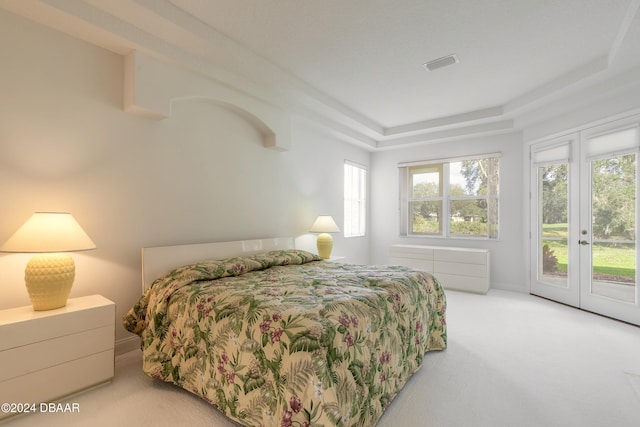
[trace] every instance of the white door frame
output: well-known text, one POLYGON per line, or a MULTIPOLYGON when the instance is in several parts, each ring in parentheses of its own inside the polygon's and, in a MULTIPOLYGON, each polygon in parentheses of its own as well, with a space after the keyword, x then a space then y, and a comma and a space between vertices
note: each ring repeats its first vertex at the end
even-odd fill
MULTIPOLYGON (((638 267, 640 267, 640 252, 636 245, 636 273, 635 302, 626 302, 600 295, 591 292, 592 282, 592 245, 580 245, 580 275, 581 279, 580 294, 580 308, 598 313, 634 324, 640 325, 640 286, 638 286, 638 267)), ((592 235, 591 188, 592 180, 590 162, 584 148, 590 138, 613 133, 623 130, 638 127, 640 123, 638 117, 625 120, 621 120, 591 128, 581 132, 581 159, 580 194, 582 195, 580 211, 580 221, 581 229, 587 230, 585 237, 589 242, 593 239, 592 235)), ((636 222, 635 241, 638 242, 638 225, 640 225, 639 192, 639 152, 637 146, 633 152, 637 155, 636 164, 636 222)), ((617 154, 630 154, 631 152, 625 151, 617 154)))
MULTIPOLYGON (((530 147, 530 293, 635 324, 640 325, 640 287, 638 283, 639 274, 636 274, 635 303, 625 302, 591 293, 592 276, 591 249, 592 232, 591 193, 591 166, 586 154, 586 145, 589 138, 627 128, 640 125, 640 116, 634 116, 588 128, 555 138, 533 144, 530 147), (541 214, 538 167, 545 165, 542 153, 551 152, 555 148, 568 146, 566 159, 561 161, 550 160, 548 164, 568 163, 569 167, 568 176, 568 274, 566 287, 554 285, 540 280, 542 266, 540 248, 541 233, 539 227, 541 220, 541 214), (589 244, 579 244, 582 239, 589 244), (581 234, 584 229, 587 234, 581 234)), ((638 242, 638 228, 640 224, 640 184, 639 177, 640 161, 639 157, 636 173, 636 242, 638 242)), ((640 250, 636 250, 636 268, 640 269, 640 250)))
MULTIPOLYGON (((575 133, 536 144, 531 146, 530 157, 531 161, 530 170, 530 205, 531 209, 530 220, 530 237, 531 293, 569 305, 579 307, 580 303, 579 272, 577 268, 579 264, 579 259, 577 251, 570 243, 578 236, 579 230, 577 221, 570 221, 572 213, 578 211, 579 195, 578 191, 572 191, 575 184, 579 182, 579 169, 574 165, 579 147, 579 135, 575 133), (568 259, 567 286, 563 287, 540 280, 542 269, 541 255, 539 251, 542 236, 539 229, 542 213, 540 201, 542 194, 538 191, 539 177, 538 166, 533 165, 538 154, 549 151, 558 151, 561 147, 566 147, 566 160, 543 162, 540 166, 567 162, 569 166, 568 185, 568 211, 568 259)), ((565 153, 561 153, 559 157, 565 157, 565 153)))

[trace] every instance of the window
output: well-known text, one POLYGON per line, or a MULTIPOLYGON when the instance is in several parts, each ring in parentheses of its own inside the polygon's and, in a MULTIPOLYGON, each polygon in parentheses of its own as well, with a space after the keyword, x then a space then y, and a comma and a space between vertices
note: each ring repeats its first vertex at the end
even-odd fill
POLYGON ((367 170, 362 166, 346 161, 344 165, 344 237, 357 237, 365 235, 366 225, 366 188, 367 170))
POLYGON ((498 224, 499 154, 400 164, 400 219, 401 235, 408 236, 487 238, 494 239, 498 237, 498 224))

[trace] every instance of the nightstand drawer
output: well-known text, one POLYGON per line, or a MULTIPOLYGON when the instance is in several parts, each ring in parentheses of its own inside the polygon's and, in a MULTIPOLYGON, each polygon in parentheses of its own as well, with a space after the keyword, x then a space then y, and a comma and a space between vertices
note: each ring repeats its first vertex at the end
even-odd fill
POLYGON ((68 362, 46 369, 34 372, 20 377, 16 377, 0 383, 0 402, 41 403, 47 403, 71 394, 111 380, 114 373, 114 353, 113 349, 86 357, 68 362))
POLYGON ((86 331, 53 339, 13 348, 0 352, 0 382, 64 363, 70 360, 74 360, 112 349, 114 345, 114 326, 112 322, 112 325, 86 331))
POLYGON ((0 340, 0 351, 58 337, 64 336, 105 326, 114 325, 115 321, 115 307, 114 303, 99 295, 70 299, 65 307, 58 309, 46 311, 34 311, 31 306, 22 307, 0 311, 0 329, 2 333, 2 340, 0 340))
MULTIPOLYGON (((99 295, 69 299, 65 307, 46 311, 35 311, 29 306, 0 310, 0 402, 29 403, 37 404, 50 402, 108 381, 114 376, 115 318, 115 303, 99 295)), ((0 420, 15 414, 9 413, 0 413, 0 420)))

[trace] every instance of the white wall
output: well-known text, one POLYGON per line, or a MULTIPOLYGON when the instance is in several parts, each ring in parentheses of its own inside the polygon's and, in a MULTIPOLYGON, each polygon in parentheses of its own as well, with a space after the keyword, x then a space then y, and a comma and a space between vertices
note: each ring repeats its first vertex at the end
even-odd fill
MULTIPOLYGON (((123 112, 123 57, 6 13, 0 12, 0 157, 0 241, 4 242, 34 211, 70 211, 98 246, 96 250, 73 254, 78 272, 71 297, 100 293, 117 303, 117 322, 140 296, 140 247, 148 246, 280 236, 304 236, 318 214, 332 214, 340 225, 343 217, 343 163, 345 158, 368 165, 370 153, 326 135, 299 119, 292 119, 292 150, 281 152, 265 148, 259 131, 242 117, 207 100, 173 102, 171 117, 159 122, 123 112)), ((0 254, 0 309, 30 304, 22 279, 28 254, 0 254)), ((335 235, 334 253, 347 256, 355 262, 368 262, 369 238, 347 239, 335 235)), ((129 336, 123 328, 117 327, 117 340, 129 336)), ((305 240, 313 250, 314 237, 310 235, 305 240)))
POLYGON ((371 259, 373 263, 382 264, 389 262, 389 245, 400 243, 479 248, 489 249, 491 253, 491 287, 523 291, 527 291, 523 250, 524 241, 522 208, 523 204, 522 138, 519 132, 429 145, 393 151, 377 152, 372 155, 372 193, 371 200, 373 229, 371 259), (498 240, 453 239, 413 237, 399 237, 399 196, 398 163, 488 153, 500 152, 502 156, 500 160, 500 236, 498 240))

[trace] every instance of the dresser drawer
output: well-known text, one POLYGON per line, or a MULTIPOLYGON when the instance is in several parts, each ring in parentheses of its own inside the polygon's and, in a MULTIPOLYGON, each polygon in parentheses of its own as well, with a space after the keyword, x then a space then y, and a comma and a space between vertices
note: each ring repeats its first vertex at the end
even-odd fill
POLYGON ((432 273, 444 288, 480 293, 486 293, 490 286, 490 255, 488 250, 480 249, 410 245, 393 245, 390 249, 390 260, 392 264, 402 265, 415 269, 432 273))

